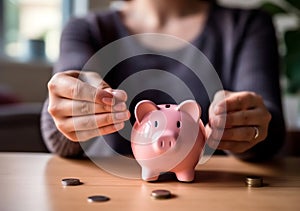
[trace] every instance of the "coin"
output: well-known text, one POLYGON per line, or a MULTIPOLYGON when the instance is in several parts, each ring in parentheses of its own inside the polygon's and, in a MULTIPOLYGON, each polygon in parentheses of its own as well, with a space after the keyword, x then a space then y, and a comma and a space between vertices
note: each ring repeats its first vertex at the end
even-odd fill
POLYGON ((258 176, 247 176, 245 180, 245 184, 249 187, 262 187, 263 185, 263 178, 258 176))
POLYGON ((61 180, 62 185, 65 186, 75 186, 80 185, 82 184, 79 179, 73 178, 65 178, 61 180))
POLYGON ((171 197, 172 196, 171 192, 167 190, 160 189, 158 190, 153 190, 151 194, 151 197, 155 199, 167 199, 171 197))
POLYGON ((89 201, 87 202, 105 202, 110 200, 110 198, 106 196, 100 195, 96 195, 92 196, 89 196, 87 200, 89 201))

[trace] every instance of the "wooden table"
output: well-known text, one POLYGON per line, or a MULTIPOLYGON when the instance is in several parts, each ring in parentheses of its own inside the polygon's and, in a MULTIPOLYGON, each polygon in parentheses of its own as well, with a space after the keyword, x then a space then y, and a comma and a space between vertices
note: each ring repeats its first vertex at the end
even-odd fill
POLYGON ((300 211, 300 158, 289 158, 263 164, 253 164, 239 161, 231 157, 213 157, 205 164, 197 167, 195 183, 179 183, 172 177, 162 178, 162 182, 148 183, 140 180, 126 179, 111 175, 102 170, 89 160, 76 160, 64 159, 50 154, 18 153, 0 153, 0 211, 11 211, 20 210, 24 211, 35 210, 40 211, 61 210, 65 211, 90 210, 132 210, 144 211, 165 210, 169 211, 180 210, 201 210, 205 211, 212 210, 269 210, 300 211), (265 187, 257 188, 249 188, 245 186, 244 181, 246 175, 258 175, 264 178, 265 187), (176 196, 167 200, 155 200, 150 197, 150 192, 155 189, 168 189, 176 196), (61 186, 61 178, 75 177, 80 179, 84 184, 79 186, 65 187, 61 186), (108 195, 112 200, 102 203, 91 203, 86 200, 89 195, 108 195))

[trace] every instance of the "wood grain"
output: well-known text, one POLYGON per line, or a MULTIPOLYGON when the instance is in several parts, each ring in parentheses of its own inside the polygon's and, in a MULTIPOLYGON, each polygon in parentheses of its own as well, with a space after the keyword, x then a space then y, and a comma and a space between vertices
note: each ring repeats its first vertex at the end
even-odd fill
POLYGON ((288 158, 267 163, 261 164, 246 163, 231 157, 214 156, 206 164, 197 166, 195 183, 183 183, 177 182, 173 174, 168 174, 161 177, 159 182, 148 183, 138 179, 127 179, 112 175, 102 170, 90 160, 74 160, 61 158, 52 154, 18 153, 0 153, 0 210, 7 211, 14 210, 60 210, 69 211, 82 210, 86 211, 93 210, 130 210, 134 211, 161 210, 247 210, 290 210, 300 210, 300 158, 288 158), (247 188, 244 183, 246 175, 255 175, 262 176, 264 180, 264 187, 258 188, 247 188), (168 189, 174 194, 173 198, 166 200, 155 200, 150 197, 151 192, 156 189, 168 189), (78 177, 84 184, 79 186, 65 187, 61 186, 61 178, 78 177), (111 198, 109 202, 99 203, 89 203, 86 198, 92 195, 105 195, 111 198))

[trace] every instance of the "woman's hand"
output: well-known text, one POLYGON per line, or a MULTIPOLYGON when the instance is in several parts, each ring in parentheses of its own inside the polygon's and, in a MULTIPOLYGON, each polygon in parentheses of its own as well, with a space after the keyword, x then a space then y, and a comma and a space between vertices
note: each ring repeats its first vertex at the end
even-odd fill
POLYGON ((111 89, 101 78, 98 74, 93 72, 71 71, 66 71, 54 75, 48 83, 49 97, 49 105, 48 110, 53 118, 58 130, 62 133, 69 139, 73 141, 85 141, 97 136, 109 134, 118 131, 124 127, 124 121, 129 120, 130 114, 125 103, 127 99, 127 95, 124 91, 111 89))
POLYGON ((264 104, 262 97, 252 92, 238 92, 221 91, 217 92, 209 109, 209 124, 206 125, 206 129, 208 140, 208 144, 212 147, 224 150, 228 150, 234 153, 241 153, 249 149, 266 138, 268 131, 268 126, 271 119, 271 115, 264 104), (219 146, 215 145, 220 141, 219 146))

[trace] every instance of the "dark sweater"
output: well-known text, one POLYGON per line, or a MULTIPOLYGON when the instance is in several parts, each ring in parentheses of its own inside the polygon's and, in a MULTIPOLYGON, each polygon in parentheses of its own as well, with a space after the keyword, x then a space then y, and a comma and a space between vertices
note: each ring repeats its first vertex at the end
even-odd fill
MULTIPOLYGON (((218 6, 214 6, 211 11, 204 30, 196 39, 191 42, 196 48, 200 49, 209 60, 215 69, 225 90, 236 91, 254 91, 263 97, 264 101, 272 116, 267 139, 246 152, 235 156, 248 160, 260 160, 272 157, 281 147, 284 139, 285 129, 280 98, 279 71, 277 45, 275 33, 271 18, 267 15, 257 10, 251 10, 229 9, 218 6)), ((75 18, 69 21, 62 34, 61 40, 60 57, 54 69, 54 73, 67 70, 77 70, 88 69, 87 66, 91 66, 89 60, 96 52, 111 42, 130 35, 123 23, 117 11, 107 11, 99 13, 94 13, 82 18, 75 18)), ((142 70, 153 69, 163 70, 172 73, 187 85, 195 98, 201 106, 203 111, 202 119, 205 125, 208 119, 208 109, 212 93, 207 93, 201 81, 197 79, 191 70, 179 62, 169 58, 148 53, 150 54, 136 56, 125 60, 117 64, 103 77, 108 84, 114 88, 119 88, 120 84, 128 77, 142 70)), ((62 156, 71 157, 81 156, 83 151, 79 143, 71 142, 58 131, 51 116, 47 112, 48 101, 46 101, 42 116, 42 133, 49 150, 62 156)), ((136 94, 131 100, 129 107, 132 114, 135 104, 142 99, 149 99, 157 103, 178 103, 174 98, 167 93, 154 89, 150 89, 136 94)), ((116 133, 104 137, 107 142, 119 152, 124 153, 130 152, 130 142, 121 140, 125 138, 116 133)), ((177 86, 166 78, 162 83, 171 87, 177 86)), ((155 83, 160 83, 160 80, 145 80, 155 87, 155 83)), ((183 92, 178 94, 183 101, 187 95, 183 92)), ((110 58, 99 58, 99 70, 102 62, 110 58)), ((119 52, 112 52, 109 56, 118 56, 119 52)), ((124 48, 117 51, 128 51, 132 50, 124 48)), ((134 85, 137 90, 139 90, 138 86, 134 85)), ((133 123, 133 117, 130 122, 133 123)))

